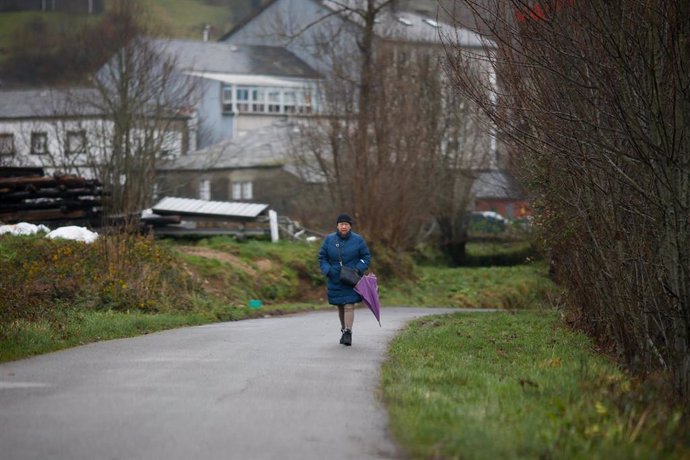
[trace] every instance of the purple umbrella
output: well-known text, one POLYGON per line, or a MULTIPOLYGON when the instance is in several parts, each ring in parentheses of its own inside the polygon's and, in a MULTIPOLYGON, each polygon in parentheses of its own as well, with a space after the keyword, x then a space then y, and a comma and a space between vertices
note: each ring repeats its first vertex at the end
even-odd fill
POLYGON ((375 275, 372 273, 363 276, 353 289, 362 296, 364 302, 372 312, 381 326, 380 319, 380 306, 378 288, 377 279, 375 275))

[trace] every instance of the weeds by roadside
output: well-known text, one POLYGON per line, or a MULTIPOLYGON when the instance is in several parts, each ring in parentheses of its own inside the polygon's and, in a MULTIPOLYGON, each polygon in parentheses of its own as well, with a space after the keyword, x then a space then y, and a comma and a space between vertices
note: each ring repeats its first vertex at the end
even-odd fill
POLYGON ((413 458, 520 459, 618 459, 689 458, 688 429, 681 424, 681 410, 665 404, 644 384, 631 380, 607 359, 593 352, 591 342, 584 336, 564 329, 553 311, 533 312, 453 315, 449 317, 427 317, 414 323, 391 344, 388 360, 383 367, 381 385, 389 410, 393 432, 413 458))
POLYGON ((417 269, 418 280, 413 281, 393 281, 389 284, 384 282, 381 287, 381 297, 387 304, 426 306, 520 309, 532 308, 545 299, 554 298, 558 295, 558 289, 547 276, 547 268, 541 263, 508 267, 455 268, 422 266, 417 269))
MULTIPOLYGON (((0 360, 13 359, 107 338, 124 337, 171 327, 328 308, 325 299, 325 283, 316 262, 317 246, 287 242, 275 244, 257 241, 238 242, 229 237, 217 237, 196 241, 155 241, 150 238, 128 234, 103 235, 93 244, 33 237, 0 237, 0 290, 7 295, 0 297, 0 360), (250 299, 259 299, 264 305, 259 309, 248 308, 250 299)), ((379 272, 383 303, 392 304, 516 307, 529 304, 532 287, 548 282, 537 265, 529 267, 503 267, 496 277, 489 269, 452 269, 436 267, 424 267, 414 270, 418 278, 414 281, 392 278, 391 270, 379 272)), ((379 267, 396 263, 387 254, 378 254, 379 267)))

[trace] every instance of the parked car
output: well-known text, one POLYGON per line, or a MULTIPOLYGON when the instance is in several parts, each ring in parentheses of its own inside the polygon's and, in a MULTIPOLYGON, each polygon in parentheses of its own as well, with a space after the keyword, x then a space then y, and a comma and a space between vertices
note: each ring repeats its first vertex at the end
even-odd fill
POLYGON ((469 227, 469 231, 475 233, 501 233, 505 231, 508 223, 508 220, 504 218, 501 214, 491 211, 484 211, 482 212, 473 212, 470 214, 469 227))

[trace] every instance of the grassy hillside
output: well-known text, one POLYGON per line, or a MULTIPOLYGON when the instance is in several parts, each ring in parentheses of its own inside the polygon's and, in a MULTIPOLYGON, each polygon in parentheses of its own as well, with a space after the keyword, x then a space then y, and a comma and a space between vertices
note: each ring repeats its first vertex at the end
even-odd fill
MULTIPOLYGON (((265 4, 266 0, 261 2, 254 0, 216 0, 212 2, 201 0, 144 0, 150 10, 154 27, 167 36, 177 38, 184 38, 201 39, 205 25, 211 25, 211 40, 216 40, 231 29, 235 24, 254 12, 261 4, 265 4)), ((5 58, 12 40, 19 28, 34 18, 39 17, 48 22, 52 28, 69 28, 82 21, 95 19, 95 17, 57 13, 28 12, 12 12, 0 13, 0 64, 5 58)))
POLYGON ((221 5, 210 5, 200 0, 147 0, 152 12, 152 16, 155 21, 159 22, 165 33, 171 37, 201 39, 204 27, 207 23, 212 29, 211 40, 216 40, 221 35, 230 30, 236 20, 249 13, 246 1, 237 0, 232 7, 221 5))

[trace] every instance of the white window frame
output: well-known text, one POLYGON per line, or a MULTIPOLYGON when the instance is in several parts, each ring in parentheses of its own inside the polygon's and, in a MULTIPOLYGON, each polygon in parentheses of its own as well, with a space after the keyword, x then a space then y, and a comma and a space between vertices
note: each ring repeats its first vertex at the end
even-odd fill
POLYGON ((15 146, 14 137, 14 133, 9 133, 3 132, 5 133, 0 133, 0 155, 13 155, 16 153, 15 146))
POLYGON ((233 102, 234 98, 234 86, 223 86, 221 92, 221 100, 222 108, 223 112, 234 112, 233 102))
POLYGON ((298 107, 297 111, 301 114, 308 114, 312 113, 313 99, 313 94, 311 90, 307 89, 298 92, 298 107))
POLYGON ((233 180, 232 185, 232 199, 235 200, 241 200, 242 198, 242 186, 240 182, 234 182, 233 180))
POLYGON ((245 86, 237 87, 235 92, 236 108, 237 112, 250 112, 250 103, 251 87, 245 86))
POLYGON ((232 181, 232 200, 253 200, 253 185, 252 181, 232 181))
POLYGON ((253 198, 253 185, 251 181, 244 181, 246 182, 242 182, 242 196, 244 200, 252 200, 253 198))
POLYGON ((32 155, 45 155, 49 153, 48 148, 48 133, 43 131, 32 131, 31 136, 30 151, 32 155))
POLYGON ((281 113, 282 103, 282 90, 275 88, 271 88, 267 90, 267 104, 268 112, 274 114, 281 113))
POLYGON ((255 113, 266 113, 266 106, 265 99, 266 97, 265 88, 261 87, 256 87, 251 89, 250 93, 250 97, 252 104, 251 111, 255 113))
POLYGON ((202 200, 207 200, 207 201, 211 199, 211 184, 209 179, 202 179, 199 183, 199 198, 202 200))
POLYGON ((298 98, 298 91, 293 90, 283 92, 283 112, 293 114, 297 112, 298 98))
POLYGON ((86 130, 73 130, 71 131, 67 131, 65 139, 65 154, 82 154, 86 153, 86 130), (76 145, 73 143, 76 139, 76 145))
POLYGON ((251 113, 275 115, 280 114, 312 114, 314 105, 314 97, 313 90, 309 88, 299 88, 279 87, 236 85, 221 86, 221 104, 223 113, 251 113))

